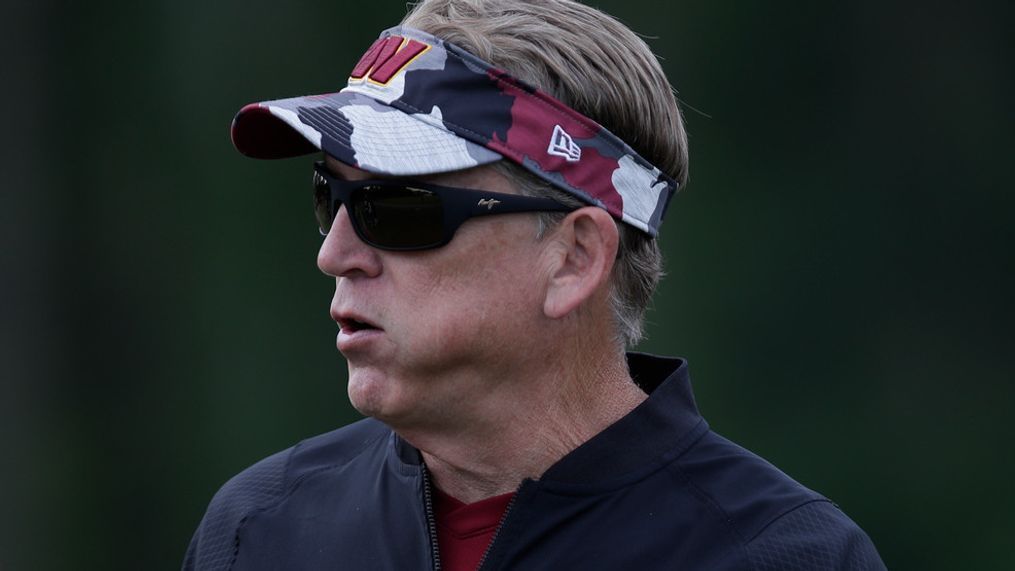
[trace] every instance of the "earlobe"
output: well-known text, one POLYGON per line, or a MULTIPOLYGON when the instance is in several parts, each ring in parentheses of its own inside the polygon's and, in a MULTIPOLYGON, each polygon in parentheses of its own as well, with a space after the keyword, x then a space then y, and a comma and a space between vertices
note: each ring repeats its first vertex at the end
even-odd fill
POLYGON ((554 241, 554 264, 547 287, 544 303, 544 314, 553 319, 561 319, 572 313, 600 292, 606 291, 618 247, 619 236, 616 224, 604 209, 589 206, 572 212, 558 225, 550 239, 554 241))

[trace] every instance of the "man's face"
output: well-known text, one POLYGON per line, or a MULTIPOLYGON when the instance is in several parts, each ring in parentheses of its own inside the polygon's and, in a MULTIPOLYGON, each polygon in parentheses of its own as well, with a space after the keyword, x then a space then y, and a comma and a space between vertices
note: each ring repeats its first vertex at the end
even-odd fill
MULTIPOLYGON (((517 214, 475 218, 466 222, 445 247, 417 252, 384 251, 367 246, 355 235, 343 205, 319 252, 318 265, 324 273, 336 277, 336 289, 330 313, 342 328, 336 344, 349 363, 349 399, 360 412, 399 427, 431 426, 442 422, 459 423, 471 413, 485 414, 486 405, 513 388, 506 382, 524 370, 525 360, 541 354, 539 335, 546 279, 539 270, 544 243, 536 238, 537 225, 534 214, 517 214)), ((486 167, 425 178, 427 182, 516 194, 506 179, 486 167)), ((327 165, 334 175, 351 180, 372 178, 369 174, 328 158, 327 165)))

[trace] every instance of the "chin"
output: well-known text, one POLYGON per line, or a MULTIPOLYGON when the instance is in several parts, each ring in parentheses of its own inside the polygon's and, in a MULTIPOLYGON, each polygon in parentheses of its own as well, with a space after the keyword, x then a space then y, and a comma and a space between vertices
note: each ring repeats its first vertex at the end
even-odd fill
POLYGON ((371 369, 351 369, 349 374, 348 397, 353 407, 362 414, 385 422, 397 416, 399 390, 394 381, 385 375, 371 369))
POLYGON ((384 388, 378 385, 384 384, 375 379, 370 379, 367 375, 350 372, 348 387, 348 397, 351 404, 357 411, 366 416, 376 416, 382 408, 384 388))

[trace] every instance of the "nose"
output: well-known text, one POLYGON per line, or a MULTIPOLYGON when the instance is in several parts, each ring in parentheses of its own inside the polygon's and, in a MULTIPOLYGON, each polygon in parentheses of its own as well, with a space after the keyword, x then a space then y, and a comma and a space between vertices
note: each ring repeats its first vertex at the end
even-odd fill
POLYGON ((345 205, 342 205, 336 214, 332 226, 320 248, 317 259, 317 264, 320 270, 327 275, 334 277, 375 277, 381 273, 382 266, 379 252, 361 241, 354 230, 345 205))

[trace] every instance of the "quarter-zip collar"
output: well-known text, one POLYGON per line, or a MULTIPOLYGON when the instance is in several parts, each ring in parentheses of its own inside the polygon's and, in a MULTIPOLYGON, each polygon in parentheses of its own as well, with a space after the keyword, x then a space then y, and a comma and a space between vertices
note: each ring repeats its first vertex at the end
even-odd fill
MULTIPOLYGON (((628 364, 632 379, 650 396, 631 412, 565 456, 549 468, 538 480, 542 486, 564 493, 600 493, 635 481, 654 471, 684 451, 708 429, 696 406, 691 388, 687 362, 681 359, 654 356, 640 353, 628 353, 628 364)), ((392 448, 389 465, 399 473, 416 472, 423 466, 420 452, 393 433, 391 442, 392 448)))
POLYGON ((544 487, 567 493, 597 493, 624 486, 645 476, 680 454, 707 431, 707 425, 697 409, 691 388, 687 362, 678 358, 666 358, 637 353, 628 353, 629 369, 633 379, 649 396, 635 409, 565 456, 546 471, 539 480, 544 487))

